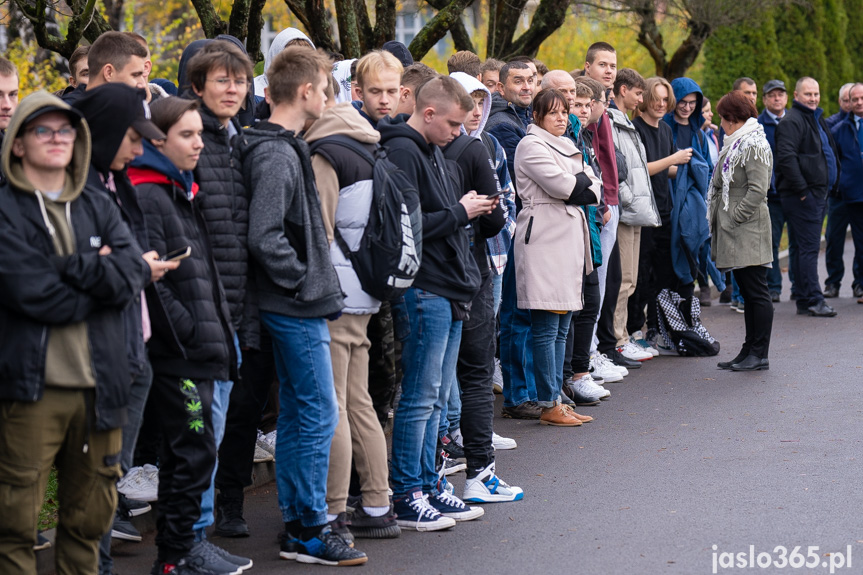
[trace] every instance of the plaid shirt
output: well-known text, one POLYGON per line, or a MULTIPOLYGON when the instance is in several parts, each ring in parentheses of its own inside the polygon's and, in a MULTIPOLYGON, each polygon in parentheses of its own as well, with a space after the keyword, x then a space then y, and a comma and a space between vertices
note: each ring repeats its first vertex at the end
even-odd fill
POLYGON ((509 174, 505 152, 497 139, 486 132, 493 141, 495 149, 494 167, 496 171, 502 191, 501 201, 507 223, 496 236, 487 239, 487 244, 491 268, 496 275, 502 275, 506 267, 509 252, 515 232, 516 223, 515 191, 509 174))

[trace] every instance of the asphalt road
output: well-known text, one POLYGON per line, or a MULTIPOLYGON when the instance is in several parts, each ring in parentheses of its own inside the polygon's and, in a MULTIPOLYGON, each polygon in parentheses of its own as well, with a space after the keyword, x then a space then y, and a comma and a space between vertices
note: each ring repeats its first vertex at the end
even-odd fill
MULTIPOLYGON (((457 525, 452 531, 431 533, 404 532, 398 541, 357 540, 357 547, 369 553, 369 563, 355 570, 378 574, 533 574, 574 574, 829 573, 832 560, 835 573, 863 573, 863 522, 860 511, 863 490, 860 469, 863 357, 860 352, 862 305, 857 305, 846 284, 839 299, 832 300, 840 315, 826 319, 797 316, 785 286, 784 301, 776 306, 769 372, 743 373, 719 371, 715 363, 735 356, 743 337, 743 316, 717 304, 703 310, 704 323, 723 346, 718 358, 656 357, 620 383, 608 384, 613 396, 599 407, 579 409, 596 420, 579 428, 549 428, 533 422, 495 419, 496 432, 518 440, 518 449, 497 454, 497 473, 508 482, 525 488, 522 502, 487 505, 483 519, 457 525), (782 567, 780 545, 785 546, 792 565, 782 567), (799 544, 801 557, 790 555, 799 544)), ((212 539, 230 551, 253 557, 256 565, 248 574, 329 572, 333 569, 278 560, 276 534, 281 528, 274 485, 248 494, 245 513, 254 536, 244 540, 212 539)), ((146 573, 155 555, 151 533, 142 544, 124 543, 115 548, 117 574, 146 573)), ((453 482, 460 494, 465 476, 456 474, 453 482)))

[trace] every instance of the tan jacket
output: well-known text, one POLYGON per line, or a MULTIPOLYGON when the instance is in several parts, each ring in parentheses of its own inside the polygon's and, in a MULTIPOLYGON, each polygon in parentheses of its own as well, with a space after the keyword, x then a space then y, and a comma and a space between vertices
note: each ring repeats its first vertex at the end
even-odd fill
POLYGON ((601 183, 574 144, 564 137, 556 137, 535 125, 531 125, 516 149, 515 158, 516 188, 524 206, 517 216, 515 255, 518 307, 522 309, 535 309, 557 311, 577 311, 583 308, 582 276, 592 271, 589 231, 583 210, 578 207, 564 204, 575 188, 577 173, 584 171, 592 181, 590 189, 599 201, 601 183))

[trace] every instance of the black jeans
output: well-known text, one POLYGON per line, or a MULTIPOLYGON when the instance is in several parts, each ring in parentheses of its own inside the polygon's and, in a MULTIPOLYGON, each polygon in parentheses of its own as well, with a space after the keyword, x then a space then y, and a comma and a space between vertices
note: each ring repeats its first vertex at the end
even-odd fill
POLYGON ((216 460, 216 449, 211 417, 213 393, 213 381, 193 380, 155 373, 150 395, 159 407, 159 417, 162 439, 160 455, 156 545, 160 561, 175 563, 189 552, 194 542, 193 526, 201 514, 201 496, 209 486, 216 460))
POLYGON ((608 262, 603 262, 603 265, 607 265, 606 284, 605 294, 597 323, 596 333, 598 341, 597 349, 601 353, 610 353, 617 347, 617 339, 614 333, 614 318, 619 293, 622 281, 622 276, 618 243, 615 242, 608 262))
POLYGON ((494 461, 494 449, 492 445, 494 398, 492 386, 495 346, 495 321, 492 279, 490 275, 483 279, 481 289, 472 302, 469 319, 463 323, 457 366, 457 376, 461 391, 462 408, 460 425, 469 474, 475 470, 484 468, 494 461))
POLYGON ((246 487, 252 485, 252 472, 258 425, 264 408, 267 404, 270 388, 275 376, 275 363, 271 337, 265 328, 261 325, 261 350, 251 349, 243 350, 243 361, 240 369, 241 377, 240 381, 235 383, 231 393, 224 436, 219 451, 219 466, 216 474, 215 485, 222 494, 234 497, 242 497, 242 490, 246 487))
POLYGON ((589 367, 591 342, 593 335, 593 328, 600 310, 600 300, 598 274, 596 270, 583 277, 583 298, 584 302, 582 310, 573 313, 570 327, 567 338, 565 351, 563 372, 564 382, 576 373, 588 373, 589 367))
POLYGON ((679 294, 687 302, 682 305, 682 309, 686 310, 690 309, 690 302, 694 293, 694 281, 684 285, 675 273, 672 261, 671 248, 671 233, 670 228, 661 227, 653 229, 653 249, 651 254, 652 276, 652 289, 649 296, 647 322, 648 328, 658 330, 658 315, 657 296, 664 289, 669 289, 679 294))
POLYGON ((797 294, 797 309, 803 310, 816 305, 824 299, 818 278, 818 258, 822 225, 826 200, 807 191, 802 200, 800 195, 782 196, 781 201, 789 228, 789 233, 793 232, 797 245, 797 258, 791 260, 790 264, 793 269, 797 294))
POLYGON ((388 419, 389 410, 393 407, 393 403, 400 378, 399 369, 401 357, 397 358, 392 315, 390 302, 384 300, 381 304, 379 312, 371 317, 367 330, 367 335, 371 343, 369 354, 369 391, 375 411, 382 426, 386 426, 388 419))
POLYGON ((752 266, 733 270, 733 274, 739 288, 744 301, 744 317, 746 333, 742 351, 762 359, 768 357, 774 310, 767 282, 767 274, 768 268, 761 266, 752 266))

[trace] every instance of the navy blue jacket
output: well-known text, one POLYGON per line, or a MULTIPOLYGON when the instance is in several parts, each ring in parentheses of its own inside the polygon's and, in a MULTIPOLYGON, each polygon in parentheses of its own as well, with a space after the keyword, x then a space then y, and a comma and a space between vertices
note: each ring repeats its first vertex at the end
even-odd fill
MULTIPOLYGON (((766 136, 774 156, 776 155, 775 132, 778 124, 765 108, 758 117, 758 122, 762 125, 766 136)), ((768 192, 768 198, 778 198, 778 194, 776 190, 776 175, 774 170, 771 175, 771 180, 768 192)))
POLYGON ((513 185, 515 188, 515 151, 520 141, 525 135, 525 131, 530 122, 531 113, 529 108, 521 108, 507 101, 500 94, 496 93, 492 95, 491 110, 485 127, 486 131, 496 138, 504 149, 506 153, 508 167, 513 185))
POLYGON ((829 145, 838 159, 833 140, 823 116, 795 100, 783 119, 776 128, 776 151, 774 158, 776 181, 776 189, 780 196, 801 196, 808 191, 824 199, 832 190, 829 182, 829 167, 824 151, 819 126, 826 131, 829 145))
POLYGON ((857 116, 848 113, 843 119, 832 127, 831 132, 838 151, 838 156, 841 167, 839 182, 839 192, 846 203, 856 203, 863 202, 863 159, 857 135, 857 116))

